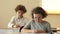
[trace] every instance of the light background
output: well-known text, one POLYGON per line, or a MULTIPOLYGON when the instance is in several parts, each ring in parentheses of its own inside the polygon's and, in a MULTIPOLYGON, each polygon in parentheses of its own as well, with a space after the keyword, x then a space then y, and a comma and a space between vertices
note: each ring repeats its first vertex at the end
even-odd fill
MULTIPOLYGON (((7 28, 8 23, 10 20, 12 16, 16 15, 15 11, 14 10, 17 5, 22 4, 26 6, 27 10, 27 12, 24 16, 30 19, 31 19, 31 11, 34 7, 38 6, 42 6, 42 0, 0 0, 0 28, 7 28)), ((49 21, 52 27, 60 28, 60 15, 56 15, 52 14, 54 15, 50 14, 49 14, 47 18, 45 18, 46 21, 47 19, 48 23, 49 21)))
POLYGON ((60 0, 42 0, 42 7, 46 10, 48 14, 60 14, 60 0))

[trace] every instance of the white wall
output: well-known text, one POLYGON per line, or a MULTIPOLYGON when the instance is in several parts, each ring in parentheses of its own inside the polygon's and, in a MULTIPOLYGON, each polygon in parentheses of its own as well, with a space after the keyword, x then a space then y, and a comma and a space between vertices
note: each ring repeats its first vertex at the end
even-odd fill
POLYGON ((53 15, 55 14, 51 15, 53 14, 49 15, 48 14, 47 18, 44 19, 49 22, 50 22, 51 26, 51 27, 56 28, 60 28, 60 15, 53 15))
POLYGON ((0 0, 0 28, 7 28, 7 25, 11 17, 16 14, 14 10, 17 5, 22 4, 26 6, 28 12, 25 14, 26 17, 30 19, 31 17, 30 12, 31 14, 31 10, 35 7, 39 5, 41 5, 41 3, 38 3, 42 1, 40 0, 0 0))
MULTIPOLYGON (((24 15, 28 18, 31 19, 31 11, 34 7, 39 6, 41 6, 42 5, 41 0, 0 0, 0 28, 7 28, 7 25, 10 19, 13 15, 17 15, 16 14, 14 10, 14 9, 17 5, 21 4, 25 5, 27 9, 27 13, 24 15)), ((48 15, 48 17, 44 20, 46 20, 51 23, 52 27, 60 27, 60 15, 48 15)))

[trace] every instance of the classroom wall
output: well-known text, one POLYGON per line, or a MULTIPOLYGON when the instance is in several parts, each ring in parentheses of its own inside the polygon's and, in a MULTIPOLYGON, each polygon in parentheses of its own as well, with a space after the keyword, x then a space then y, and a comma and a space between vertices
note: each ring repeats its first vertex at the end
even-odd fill
POLYGON ((30 19, 31 19, 31 14, 30 14, 32 9, 37 6, 41 6, 41 3, 38 3, 42 1, 40 0, 0 0, 0 28, 7 28, 7 25, 10 20, 11 17, 15 15, 16 15, 15 10, 14 10, 16 6, 20 4, 24 5, 27 9, 27 12, 24 16, 30 19))
POLYGON ((59 28, 60 30, 60 15, 58 14, 50 14, 47 16, 48 17, 44 19, 50 23, 52 28, 59 28))
MULTIPOLYGON (((31 11, 34 7, 38 6, 42 6, 42 2, 41 1, 43 0, 0 0, 0 28, 7 28, 8 22, 9 22, 11 17, 15 15, 16 15, 15 10, 14 10, 17 5, 21 4, 25 5, 26 9, 27 7, 27 12, 24 16, 30 19, 31 19, 31 11)), ((47 18, 44 19, 49 22, 50 22, 51 26, 52 27, 56 28, 54 27, 59 28, 60 28, 60 15, 48 15, 47 18)))

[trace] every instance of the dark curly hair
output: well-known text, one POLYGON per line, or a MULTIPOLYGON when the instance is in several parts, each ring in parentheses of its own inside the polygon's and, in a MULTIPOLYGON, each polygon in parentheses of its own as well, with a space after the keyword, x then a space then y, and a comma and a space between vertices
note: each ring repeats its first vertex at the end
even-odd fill
POLYGON ((16 12, 19 10, 23 11, 25 14, 27 10, 26 10, 25 6, 21 5, 18 5, 15 9, 16 12))
POLYGON ((33 9, 32 12, 32 18, 34 18, 33 14, 41 14, 43 19, 44 18, 48 15, 47 14, 46 12, 43 8, 39 7, 37 7, 33 9))

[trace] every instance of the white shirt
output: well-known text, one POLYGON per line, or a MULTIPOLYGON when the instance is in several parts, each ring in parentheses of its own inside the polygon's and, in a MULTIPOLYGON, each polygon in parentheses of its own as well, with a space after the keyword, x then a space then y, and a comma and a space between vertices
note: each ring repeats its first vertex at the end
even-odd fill
POLYGON ((19 26, 24 26, 28 21, 28 19, 24 17, 20 19, 19 20, 17 16, 13 16, 8 24, 8 29, 9 27, 12 28, 12 25, 17 24, 21 25, 19 26))

